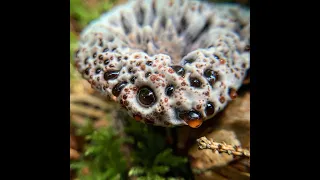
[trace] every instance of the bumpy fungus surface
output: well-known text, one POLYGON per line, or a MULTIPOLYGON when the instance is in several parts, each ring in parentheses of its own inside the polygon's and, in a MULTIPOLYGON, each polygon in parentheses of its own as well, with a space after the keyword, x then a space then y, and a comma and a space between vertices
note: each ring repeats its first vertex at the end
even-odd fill
POLYGON ((75 56, 75 63, 79 72, 89 81, 93 88, 104 94, 109 95, 127 109, 129 114, 137 120, 145 123, 162 126, 169 126, 188 125, 192 127, 199 127, 203 121, 212 117, 224 108, 229 101, 235 98, 236 90, 240 87, 250 65, 248 46, 250 38, 249 27, 249 11, 237 5, 225 4, 209 4, 204 2, 180 0, 135 0, 114 8, 93 22, 82 32, 78 50, 75 56))

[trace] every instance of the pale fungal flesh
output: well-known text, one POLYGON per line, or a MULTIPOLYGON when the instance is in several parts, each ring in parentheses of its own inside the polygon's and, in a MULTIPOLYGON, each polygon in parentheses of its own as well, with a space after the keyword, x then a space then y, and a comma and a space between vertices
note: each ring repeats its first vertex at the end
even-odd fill
POLYGON ((224 109, 227 104, 235 95, 242 83, 250 66, 250 60, 248 48, 250 40, 250 11, 238 5, 228 4, 211 4, 197 1, 169 0, 138 0, 130 1, 126 4, 117 6, 87 26, 80 35, 79 48, 75 55, 75 63, 78 70, 89 82, 93 88, 102 93, 110 96, 124 107, 132 117, 139 121, 159 126, 173 126, 188 125, 192 127, 199 127, 203 121, 211 118, 224 109))

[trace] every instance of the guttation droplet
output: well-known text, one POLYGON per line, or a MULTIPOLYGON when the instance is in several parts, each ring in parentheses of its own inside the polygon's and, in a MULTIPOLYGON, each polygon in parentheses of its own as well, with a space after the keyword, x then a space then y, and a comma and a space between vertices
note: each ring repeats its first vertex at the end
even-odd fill
POLYGON ((120 71, 118 70, 107 70, 109 71, 105 72, 104 77, 105 81, 106 80, 116 79, 119 75, 120 71))
POLYGON ((85 70, 85 74, 88 75, 89 75, 90 69, 91 68, 86 68, 85 70))
POLYGON ((198 78, 192 77, 190 77, 189 82, 190 80, 190 85, 194 87, 201 87, 202 83, 201 82, 198 78))
POLYGON ((197 128, 200 127, 203 122, 203 121, 202 117, 200 113, 194 110, 190 110, 188 111, 178 111, 177 116, 178 114, 178 117, 186 122, 189 126, 193 128, 197 128))
POLYGON ((208 102, 206 105, 205 111, 207 116, 210 116, 214 114, 215 110, 215 108, 212 102, 208 102))
POLYGON ((151 88, 147 87, 143 87, 139 89, 137 95, 138 101, 141 105, 145 106, 149 106, 148 107, 152 105, 156 102, 156 97, 154 93, 151 88))
POLYGON ((184 76, 185 72, 184 68, 180 66, 173 66, 171 67, 178 75, 183 76, 184 76))
POLYGON ((132 76, 132 78, 130 80, 131 83, 134 84, 136 79, 138 78, 136 76, 132 76))
POLYGON ((115 85, 112 90, 112 94, 117 97, 120 95, 121 91, 127 84, 127 83, 128 82, 124 81, 122 82, 121 82, 115 85))
POLYGON ((147 72, 145 75, 145 78, 148 78, 151 74, 151 72, 147 72))
POLYGON ((171 96, 173 94, 174 90, 174 86, 172 85, 168 85, 165 90, 165 92, 167 96, 171 96))
POLYGON ((217 80, 218 75, 217 72, 214 71, 210 69, 206 69, 208 70, 205 70, 204 75, 207 79, 210 84, 213 85, 217 80))

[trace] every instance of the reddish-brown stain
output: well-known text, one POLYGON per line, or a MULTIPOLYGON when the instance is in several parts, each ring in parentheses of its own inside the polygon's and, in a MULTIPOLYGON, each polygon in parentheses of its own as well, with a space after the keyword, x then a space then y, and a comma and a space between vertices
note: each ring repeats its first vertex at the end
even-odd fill
POLYGON ((230 89, 229 94, 230 98, 233 100, 237 97, 237 93, 235 89, 230 89))
POLYGON ((225 97, 224 96, 220 96, 219 101, 222 103, 226 102, 225 101, 225 97))
POLYGON ((142 119, 141 115, 137 114, 133 115, 133 116, 136 121, 141 121, 142 119))
POLYGON ((226 62, 226 60, 224 59, 220 59, 220 64, 225 64, 226 62))

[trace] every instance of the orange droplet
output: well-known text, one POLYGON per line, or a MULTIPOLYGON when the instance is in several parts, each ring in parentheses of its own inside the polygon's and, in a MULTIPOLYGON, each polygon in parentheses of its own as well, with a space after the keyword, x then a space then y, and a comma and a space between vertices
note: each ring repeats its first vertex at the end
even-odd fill
POLYGON ((192 128, 197 128, 201 126, 203 121, 200 119, 193 119, 195 120, 191 120, 187 121, 187 124, 192 128))
POLYGON ((233 100, 237 97, 237 93, 236 90, 232 89, 231 89, 229 93, 230 98, 233 100))
POLYGON ((133 116, 136 121, 141 121, 142 119, 142 117, 141 116, 136 114, 136 115, 133 116))
POLYGON ((226 60, 222 59, 220 59, 220 64, 225 64, 226 62, 226 60))

